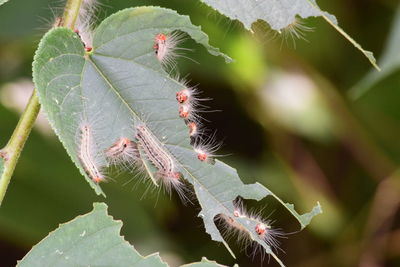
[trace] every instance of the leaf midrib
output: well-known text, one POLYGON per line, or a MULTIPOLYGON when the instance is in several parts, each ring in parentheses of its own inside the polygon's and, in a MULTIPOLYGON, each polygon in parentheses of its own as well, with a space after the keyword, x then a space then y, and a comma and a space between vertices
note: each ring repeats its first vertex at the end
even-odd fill
MULTIPOLYGON (((98 73, 104 80, 109 86, 117 96, 126 106, 132 114, 141 120, 141 117, 130 107, 129 103, 126 102, 118 91, 111 82, 104 74, 93 60, 89 57, 87 60, 91 62, 95 69, 98 73)), ((207 187, 196 178, 192 174, 175 156, 168 151, 174 159, 175 161, 180 163, 181 167, 188 173, 195 182, 202 186, 202 188, 206 190, 211 197, 225 209, 227 215, 230 214, 228 208, 211 193, 210 192, 207 187)), ((136 62, 135 63, 149 69, 148 67, 143 65, 136 62)), ((155 136, 158 142, 161 143, 157 136, 155 136)), ((187 149, 189 148, 183 147, 180 148, 187 149)))

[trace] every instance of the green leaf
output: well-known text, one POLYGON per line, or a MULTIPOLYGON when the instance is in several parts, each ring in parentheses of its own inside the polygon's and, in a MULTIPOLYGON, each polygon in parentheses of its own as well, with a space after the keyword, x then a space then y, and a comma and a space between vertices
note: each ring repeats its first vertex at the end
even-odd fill
POLYGON ((379 70, 372 52, 365 50, 342 29, 338 26, 338 22, 334 16, 320 9, 315 0, 272 0, 268 1, 258 0, 200 0, 214 9, 233 20, 238 20, 243 23, 243 24, 247 30, 251 30, 252 24, 258 20, 263 20, 267 22, 273 30, 279 31, 296 22, 296 15, 302 18, 315 17, 322 17, 330 24, 352 44, 365 55, 373 66, 379 70))
MULTIPOLYGON (((214 261, 209 261, 208 259, 204 258, 202 258, 201 262, 192 263, 183 265, 180 267, 224 267, 224 265, 221 265, 214 261)), ((238 265, 233 266, 236 267, 238 267, 238 265)))
MULTIPOLYGON (((49 266, 105 266, 116 267, 120 266, 145 267, 164 267, 168 266, 156 253, 143 257, 119 234, 122 226, 122 222, 113 220, 113 218, 107 214, 107 205, 103 203, 94 203, 94 209, 89 213, 77 217, 71 221, 61 225, 39 243, 33 247, 29 253, 19 262, 17 266, 22 267, 27 266, 32 267, 36 266, 40 267, 49 266)), ((212 267, 217 267, 222 265, 203 259, 201 263, 197 263, 187 266, 212 267)))
MULTIPOLYGON (((78 36, 67 29, 57 28, 48 32, 43 38, 40 43, 34 58, 33 67, 33 80, 37 87, 39 99, 47 113, 50 123, 69 154, 73 161, 95 190, 97 194, 104 194, 99 186, 91 180, 86 173, 80 162, 78 154, 77 131, 83 115, 83 102, 80 100, 84 92, 81 83, 81 77, 85 63, 83 46, 78 36)), ((106 159, 102 159, 104 163, 106 159)))
POLYGON ((49 266, 120 266, 169 266, 161 261, 158 253, 143 257, 127 242, 120 235, 120 231, 122 226, 122 222, 113 220, 111 216, 107 215, 107 206, 103 203, 95 203, 93 211, 87 214, 80 216, 69 222, 61 225, 59 228, 52 232, 44 239, 39 243, 33 247, 31 251, 19 262, 17 266, 22 267, 27 266, 32 267, 36 266, 40 267, 49 266))
MULTIPOLYGON (((178 115, 179 106, 174 95, 185 86, 173 79, 166 73, 157 59, 153 49, 154 37, 161 32, 167 34, 177 30, 184 31, 197 42, 203 45, 214 55, 221 55, 229 62, 229 58, 208 45, 208 37, 197 27, 192 25, 187 17, 170 10, 156 7, 140 7, 121 11, 111 16, 102 22, 94 33, 93 52, 85 54, 83 46, 77 35, 68 29, 60 28, 50 31, 42 40, 34 62, 34 81, 39 93, 41 103, 53 127, 72 159, 97 192, 101 192, 100 187, 92 182, 85 173, 78 156, 77 134, 84 118, 90 125, 94 140, 96 161, 101 165, 107 165, 103 151, 108 148, 122 136, 134 140, 137 123, 145 124, 163 148, 173 159, 177 169, 192 186, 202 209, 199 215, 203 218, 206 230, 213 240, 221 242, 230 250, 214 223, 215 217, 220 214, 232 216, 234 209, 233 201, 239 196, 248 199, 260 200, 271 193, 268 189, 257 183, 248 185, 243 184, 235 169, 217 160, 214 165, 199 161, 191 145, 187 127, 184 122, 178 115)), ((264 247, 266 251, 275 257, 270 248, 255 232, 256 223, 237 219, 248 232, 249 237, 264 247)), ((310 214, 301 216, 289 205, 285 205, 300 223, 302 229, 309 223, 312 217, 321 210, 316 209, 310 214)), ((146 168, 150 176, 154 174, 150 168, 146 168)))
MULTIPOLYGON (((82 44, 77 34, 73 34, 65 29, 55 29, 46 34, 39 45, 33 64, 33 75, 34 81, 37 86, 40 100, 48 114, 50 123, 74 162, 91 185, 95 189, 97 194, 104 194, 99 186, 91 181, 79 160, 77 149, 77 132, 83 118, 90 121, 100 113, 98 102, 84 110, 84 99, 91 99, 94 94, 101 93, 91 90, 87 91, 86 88, 96 86, 108 89, 110 85, 108 79, 97 65, 105 60, 106 64, 115 62, 120 56, 122 60, 136 60, 129 62, 123 62, 130 67, 137 68, 143 63, 143 71, 149 70, 165 76, 166 74, 156 60, 152 46, 155 34, 175 30, 180 30, 189 34, 192 39, 206 47, 211 54, 223 56, 226 62, 231 62, 230 58, 208 44, 208 37, 199 27, 192 25, 188 17, 179 15, 175 11, 153 7, 143 7, 123 10, 110 17, 101 23, 95 33, 93 46, 96 52, 91 57, 93 61, 86 62, 82 44), (120 53, 130 53, 125 56, 120 53), (64 90, 59 90, 61 85, 64 90)), ((112 121, 112 115, 114 111, 119 114, 117 103, 108 103, 110 106, 108 119, 112 121)), ((130 123, 126 126, 128 115, 117 122, 126 124, 122 127, 125 131, 130 129, 130 123)), ((100 152, 96 160, 101 164, 106 165, 106 160, 100 152)), ((140 78, 151 79, 150 73, 140 78)), ((105 95, 112 91, 103 91, 105 95)), ((115 101, 121 100, 117 97, 115 101)), ((122 72, 126 72, 125 68, 122 72)))
POLYGON ((233 61, 230 57, 220 52, 219 49, 209 45, 209 39, 207 35, 201 31, 201 27, 193 25, 188 16, 179 15, 176 11, 157 7, 140 7, 122 10, 104 20, 96 30, 94 38, 94 47, 97 48, 97 53, 108 53, 113 51, 117 45, 122 49, 129 49, 130 55, 120 55, 126 58, 141 61, 137 56, 141 56, 144 51, 151 55, 153 59, 154 51, 147 46, 143 45, 145 40, 151 37, 151 44, 153 44, 154 34, 157 33, 170 32, 173 30, 179 30, 188 34, 194 40, 205 47, 209 53, 215 56, 222 56, 228 64, 233 61), (137 50, 134 48, 141 48, 137 50))
POLYGON ((286 207, 289 211, 298 221, 301 227, 301 230, 305 228, 308 224, 309 225, 313 217, 319 214, 323 213, 322 208, 319 202, 315 205, 311 211, 307 213, 302 215, 298 214, 296 210, 295 209, 293 204, 283 202, 281 199, 271 192, 269 193, 279 202, 286 207))
POLYGON ((384 51, 379 63, 382 68, 382 72, 377 72, 372 70, 355 86, 349 91, 350 98, 357 99, 364 95, 370 89, 379 82, 389 76, 400 68, 400 55, 399 51, 400 41, 400 6, 398 6, 396 14, 392 26, 391 32, 389 34, 389 38, 383 51, 384 51))

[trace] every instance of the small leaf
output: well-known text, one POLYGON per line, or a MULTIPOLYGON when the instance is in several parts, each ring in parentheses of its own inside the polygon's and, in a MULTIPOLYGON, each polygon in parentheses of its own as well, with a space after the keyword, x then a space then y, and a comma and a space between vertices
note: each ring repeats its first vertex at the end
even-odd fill
POLYGON ((63 224, 39 243, 33 247, 31 251, 16 265, 20 267, 68 266, 111 266, 115 267, 120 266, 148 266, 150 267, 169 266, 163 262, 157 253, 144 257, 139 254, 133 247, 120 236, 120 231, 122 226, 122 222, 113 220, 111 216, 107 215, 107 206, 103 203, 95 203, 93 211, 85 215, 79 216, 70 222, 63 224))
MULTIPOLYGON (((120 235, 122 225, 122 221, 115 221, 112 217, 107 214, 107 205, 103 203, 94 203, 94 209, 90 213, 77 217, 71 221, 61 225, 35 246, 31 250, 17 265, 19 267, 30 266, 28 267, 63 266, 102 266, 123 267, 127 266, 138 267, 167 267, 168 265, 159 257, 158 253, 143 257, 120 235)), ((221 267, 221 265, 203 258, 201 262, 187 265, 185 266, 212 267, 221 267)))
POLYGON ((400 68, 400 55, 399 51, 400 41, 400 5, 399 5, 393 22, 391 31, 385 47, 383 54, 380 59, 380 65, 382 68, 382 72, 377 72, 372 70, 356 85, 348 92, 353 99, 357 99, 364 95, 370 89, 379 82, 387 77, 400 68))
POLYGON ((296 22, 296 15, 302 18, 317 17, 321 16, 368 58, 371 64, 378 70, 379 70, 372 52, 364 50, 360 45, 338 26, 338 22, 334 16, 320 9, 315 0, 271 0, 267 1, 259 0, 200 0, 224 15, 233 20, 238 20, 243 23, 246 29, 250 30, 253 23, 260 19, 266 21, 274 31, 275 30, 279 31, 296 22))
POLYGON ((279 202, 286 207, 289 211, 298 221, 301 227, 301 230, 305 228, 311 221, 313 217, 319 214, 323 213, 322 208, 319 202, 313 208, 311 211, 305 214, 300 215, 295 209, 293 204, 288 203, 284 203, 281 199, 271 192, 269 193, 279 202))

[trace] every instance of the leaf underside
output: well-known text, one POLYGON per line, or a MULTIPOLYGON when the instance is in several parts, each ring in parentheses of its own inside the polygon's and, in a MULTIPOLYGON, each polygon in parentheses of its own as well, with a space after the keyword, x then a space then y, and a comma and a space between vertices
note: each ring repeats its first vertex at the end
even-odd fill
MULTIPOLYGON (((37 266, 43 267, 47 266, 51 267, 74 266, 102 266, 123 267, 127 266, 138 267, 167 267, 168 265, 159 257, 158 253, 143 257, 119 234, 122 226, 122 222, 113 220, 113 218, 107 214, 107 205, 103 203, 94 203, 94 210, 60 226, 39 243, 19 262, 17 266, 22 267, 26 266, 33 267, 37 266)), ((187 265, 187 266, 206 267, 216 267, 223 266, 203 258, 201 262, 187 265)))
POLYGON ((251 30, 252 24, 258 20, 262 20, 267 22, 273 30, 280 31, 283 29, 296 22, 296 15, 302 18, 315 17, 322 17, 330 24, 352 44, 363 53, 374 67, 379 70, 378 66, 372 52, 363 49, 360 45, 338 26, 338 22, 334 16, 320 9, 315 0, 239 0, 200 0, 220 13, 233 20, 239 20, 247 30, 251 30))
MULTIPOLYGON (((176 93, 184 88, 184 85, 173 79, 166 73, 155 55, 153 47, 155 36, 160 33, 167 34, 177 30, 185 32, 194 40, 205 47, 212 55, 220 55, 230 62, 230 58, 208 44, 208 38, 199 27, 192 25, 187 16, 182 16, 171 10, 155 7, 141 7, 123 10, 111 16, 102 22, 94 33, 93 53, 85 54, 83 45, 76 33, 64 28, 53 29, 42 39, 33 66, 34 80, 40 100, 53 128, 64 145, 69 155, 98 194, 102 192, 100 187, 87 176, 79 160, 77 136, 82 120, 90 124, 96 145, 96 162, 106 165, 103 151, 108 148, 121 137, 135 140, 135 126, 139 123, 146 125, 168 153, 173 157, 178 169, 192 186, 202 209, 199 215, 203 218, 206 230, 214 241, 223 242, 229 249, 213 221, 218 214, 232 215, 234 210, 233 201, 239 196, 248 199, 260 200, 272 193, 260 184, 243 184, 235 169, 217 160, 214 165, 199 161, 190 143, 187 126, 178 115, 178 104, 175 98, 176 93)), ((321 212, 317 205, 312 212, 304 215, 299 215, 289 203, 284 205, 300 223, 302 229, 308 224, 313 216, 321 212)), ((248 232, 251 238, 264 247, 267 253, 273 254, 269 246, 259 238, 255 231, 254 223, 241 222, 248 232)))

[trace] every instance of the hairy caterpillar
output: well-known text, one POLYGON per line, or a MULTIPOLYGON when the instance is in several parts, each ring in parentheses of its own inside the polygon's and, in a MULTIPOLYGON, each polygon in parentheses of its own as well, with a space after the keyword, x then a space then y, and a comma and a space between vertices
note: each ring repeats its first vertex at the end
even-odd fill
POLYGON ((139 124, 136 128, 136 137, 138 141, 138 148, 142 150, 149 161, 156 167, 157 171, 156 175, 163 183, 167 191, 170 192, 172 187, 175 189, 182 200, 189 200, 185 194, 184 185, 182 181, 181 182, 182 175, 177 169, 175 162, 171 155, 167 152, 165 148, 156 138, 147 127, 143 124, 139 124))
POLYGON ((169 34, 160 33, 155 36, 153 48, 155 52, 157 58, 164 67, 173 67, 176 65, 175 58, 178 56, 183 56, 176 52, 179 50, 185 50, 184 48, 180 48, 176 47, 185 39, 184 34, 176 31, 169 34))
POLYGON ((94 143, 92 131, 88 124, 84 123, 80 128, 80 134, 79 155, 79 159, 82 164, 85 171, 92 180, 97 183, 104 181, 106 179, 97 161, 95 156, 96 154, 94 146, 94 143))
POLYGON ((209 136, 203 140, 202 138, 198 139, 194 142, 194 150, 197 154, 197 158, 201 161, 213 164, 215 163, 215 157, 217 157, 216 153, 215 152, 220 148, 222 144, 218 142, 215 141, 215 132, 214 134, 209 136))
POLYGON ((280 242, 277 238, 285 238, 286 234, 281 230, 272 228, 272 222, 268 220, 263 219, 259 213, 255 212, 248 212, 243 205, 240 199, 234 202, 234 210, 232 214, 234 216, 229 216, 224 214, 220 214, 217 219, 218 221, 222 222, 225 227, 224 230, 226 236, 229 237, 235 233, 239 236, 237 239, 243 243, 245 247, 253 246, 253 250, 252 254, 255 255, 259 249, 262 254, 265 250, 261 248, 259 244, 254 243, 250 235, 251 233, 243 226, 244 222, 247 225, 251 224, 255 225, 254 228, 254 232, 263 242, 274 250, 281 250, 280 246, 280 242))
POLYGON ((98 4, 97 0, 83 0, 82 5, 79 11, 76 23, 75 31, 81 39, 84 45, 86 52, 92 52, 93 34, 93 25, 95 21, 95 14, 98 8, 98 4))
POLYGON ((112 146, 105 150, 105 154, 109 162, 114 165, 123 164, 135 164, 137 161, 139 157, 137 146, 137 143, 125 137, 120 137, 112 146))

